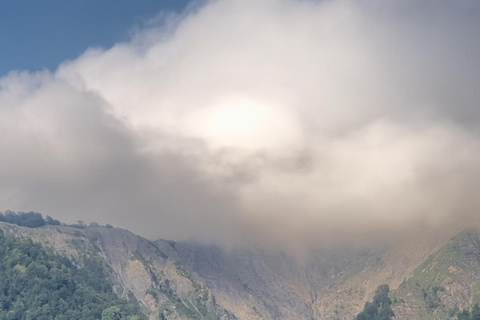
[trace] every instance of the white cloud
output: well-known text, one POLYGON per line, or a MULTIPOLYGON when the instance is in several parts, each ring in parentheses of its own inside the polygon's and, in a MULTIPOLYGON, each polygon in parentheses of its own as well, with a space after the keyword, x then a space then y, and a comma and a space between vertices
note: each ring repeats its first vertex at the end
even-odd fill
POLYGON ((480 152, 478 126, 480 118, 478 109, 480 66, 477 62, 480 51, 480 7, 475 2, 381 1, 219 0, 175 18, 166 27, 154 26, 138 31, 132 41, 118 44, 107 50, 90 49, 77 59, 63 63, 55 73, 12 73, 0 81, 0 207, 22 210, 37 210, 67 220, 85 219, 117 224, 153 237, 195 237, 209 240, 234 241, 245 238, 272 243, 316 243, 345 235, 359 236, 409 230, 413 224, 434 227, 446 222, 471 220, 480 207, 475 194, 480 176, 476 160, 480 152))

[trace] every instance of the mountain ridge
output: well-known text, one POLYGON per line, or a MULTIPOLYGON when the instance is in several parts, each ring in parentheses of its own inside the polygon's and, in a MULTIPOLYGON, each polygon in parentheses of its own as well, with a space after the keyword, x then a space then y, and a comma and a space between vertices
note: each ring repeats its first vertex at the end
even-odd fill
MULTIPOLYGON (((458 259, 460 264, 468 258, 480 261, 480 242, 476 228, 464 231, 453 237, 449 235, 412 238, 400 244, 379 246, 375 248, 330 248, 318 249, 305 261, 301 262, 285 253, 265 250, 258 248, 235 248, 227 251, 218 246, 195 243, 161 240, 151 241, 124 229, 97 226, 85 228, 57 225, 48 225, 32 228, 0 222, 0 229, 19 238, 29 238, 80 266, 86 258, 94 257, 104 262, 115 293, 121 297, 136 299, 150 319, 239 319, 243 320, 264 319, 352 319, 372 297, 377 287, 384 283, 390 285, 394 311, 398 319, 448 319, 449 315, 478 301, 480 294, 475 288, 468 289, 469 283, 460 282, 461 277, 451 277, 460 298, 448 298, 450 287, 442 285, 446 278, 430 277, 424 289, 432 298, 427 302, 422 291, 415 290, 411 284, 427 271, 433 274, 435 268, 429 267, 434 261, 441 261, 442 269, 448 270, 458 259), (452 243, 466 252, 454 259, 447 259, 452 243), (428 311, 426 303, 436 303, 438 310, 433 313, 428 311), (470 237, 461 237, 466 232, 470 237), (422 306, 415 310, 414 305, 422 306)), ((471 269, 457 269, 468 273, 468 278, 475 283, 480 280, 480 267, 471 263, 471 269)))

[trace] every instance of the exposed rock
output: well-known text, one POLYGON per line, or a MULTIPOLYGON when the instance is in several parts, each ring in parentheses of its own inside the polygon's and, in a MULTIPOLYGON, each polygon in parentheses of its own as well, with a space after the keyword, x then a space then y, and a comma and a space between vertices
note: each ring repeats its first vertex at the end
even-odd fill
POLYGON ((390 284, 394 310, 398 319, 447 319, 459 309, 480 301, 480 240, 475 230, 465 231, 449 240, 450 236, 416 238, 406 242, 379 246, 375 248, 332 248, 313 251, 308 259, 300 261, 284 253, 253 249, 233 249, 227 252, 219 247, 159 240, 151 242, 126 230, 98 227, 79 229, 61 226, 47 226, 36 228, 26 228, 0 222, 0 228, 19 237, 29 237, 80 265, 87 257, 100 260, 110 276, 116 293, 125 297, 137 299, 151 319, 206 319, 277 320, 350 319, 362 309, 365 302, 371 299, 378 284, 390 284))

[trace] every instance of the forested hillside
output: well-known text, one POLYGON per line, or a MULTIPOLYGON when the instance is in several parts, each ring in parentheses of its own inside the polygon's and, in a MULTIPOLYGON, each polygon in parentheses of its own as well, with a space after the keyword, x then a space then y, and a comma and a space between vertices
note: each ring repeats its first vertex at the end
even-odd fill
POLYGON ((118 298, 112 290, 112 286, 99 261, 87 259, 81 268, 76 266, 68 259, 57 255, 50 251, 45 250, 41 245, 28 238, 24 239, 19 239, 0 230, 0 319, 11 320, 53 320, 70 320, 74 319, 83 320, 94 320, 98 319, 107 320, 141 320, 146 318, 141 311, 136 300, 132 299, 128 300, 118 298))
POLYGON ((138 320, 149 319, 172 320, 203 319, 207 320, 236 319, 236 317, 223 308, 217 305, 214 297, 200 277, 186 270, 179 261, 171 258, 151 242, 126 230, 115 228, 109 225, 102 227, 95 223, 85 224, 80 220, 75 224, 66 224, 49 217, 45 218, 37 212, 17 213, 8 211, 0 215, 0 230, 4 231, 6 241, 13 244, 4 248, 5 269, 6 279, 13 279, 5 284, 6 288, 14 288, 14 292, 5 290, 5 311, 9 317, 0 319, 45 319, 54 320, 69 319, 138 320), (15 280, 15 286, 10 285, 15 280))

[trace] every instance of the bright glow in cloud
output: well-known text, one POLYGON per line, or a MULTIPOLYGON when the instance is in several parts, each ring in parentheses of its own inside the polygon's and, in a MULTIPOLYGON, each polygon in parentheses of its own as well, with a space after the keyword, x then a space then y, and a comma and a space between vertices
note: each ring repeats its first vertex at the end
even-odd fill
POLYGON ((83 219, 116 224, 152 237, 177 238, 193 237, 224 242, 257 241, 282 245, 315 244, 332 239, 402 233, 418 227, 432 228, 455 223, 473 223, 480 208, 477 193, 479 187, 480 117, 478 84, 480 80, 480 5, 470 1, 383 1, 217 0, 179 17, 169 17, 169 24, 144 28, 130 41, 105 50, 88 49, 80 58, 63 63, 54 74, 13 72, 0 82, 0 208, 19 210, 37 210, 65 220, 83 219))
POLYGON ((262 131, 268 131, 268 121, 271 115, 264 107, 254 105, 250 103, 242 103, 234 102, 234 103, 214 108, 207 112, 206 119, 202 121, 191 120, 193 125, 197 122, 201 122, 201 131, 209 141, 215 141, 220 145, 227 146, 231 145, 236 146, 250 147, 256 144, 255 139, 262 135, 262 131))
POLYGON ((233 99, 198 113, 192 112, 185 121, 184 127, 185 132, 190 135, 200 137, 207 142, 214 148, 241 148, 249 150, 275 149, 278 151, 299 141, 300 137, 293 117, 280 110, 265 106, 255 102, 238 100, 233 99))

